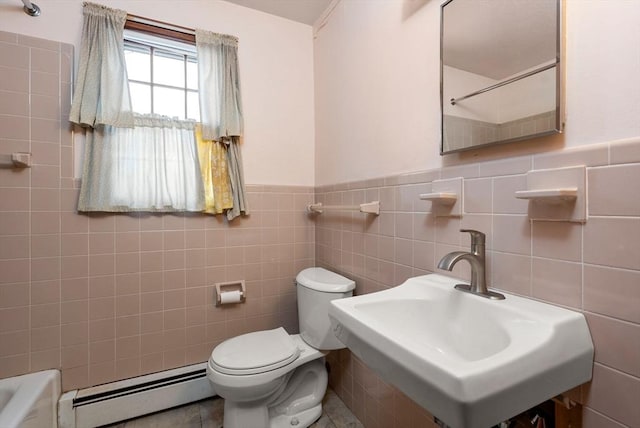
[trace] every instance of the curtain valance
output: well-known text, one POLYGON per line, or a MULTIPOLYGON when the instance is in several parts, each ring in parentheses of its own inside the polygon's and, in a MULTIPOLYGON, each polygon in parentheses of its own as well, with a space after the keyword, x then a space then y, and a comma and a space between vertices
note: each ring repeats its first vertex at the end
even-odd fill
POLYGON ((124 10, 112 9, 101 5, 85 2, 82 9, 84 16, 78 73, 75 84, 73 101, 70 113, 70 121, 83 126, 95 127, 99 125, 108 125, 120 127, 133 127, 133 117, 123 47, 123 31, 127 14, 124 10))
POLYGON ((238 48, 238 38, 234 36, 230 35, 222 34, 204 30, 196 29, 196 43, 205 44, 223 44, 234 48, 238 48))

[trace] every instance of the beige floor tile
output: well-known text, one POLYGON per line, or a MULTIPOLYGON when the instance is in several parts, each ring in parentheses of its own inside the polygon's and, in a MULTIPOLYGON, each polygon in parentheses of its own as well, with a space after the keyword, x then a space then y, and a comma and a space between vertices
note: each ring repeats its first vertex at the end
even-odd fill
MULTIPOLYGON (((222 428, 223 420, 224 400, 218 397, 209 399, 130 420, 107 426, 102 428, 172 428, 176 427, 185 428, 222 428)), ((328 389, 323 401, 323 415, 309 428, 364 428, 360 422, 350 411, 332 390, 328 389)))
POLYGON ((172 428, 176 427, 191 428, 201 428, 200 407, 197 403, 184 406, 132 420, 127 422, 123 428, 172 428))
POLYGON ((328 389, 323 402, 323 414, 328 415, 336 428, 364 428, 361 423, 331 389, 328 389))
POLYGON ((310 426, 310 428, 337 428, 326 414, 323 414, 319 419, 310 426))
POLYGON ((201 428, 221 428, 223 423, 224 399, 217 397, 212 399, 202 401, 199 403, 201 422, 201 428))

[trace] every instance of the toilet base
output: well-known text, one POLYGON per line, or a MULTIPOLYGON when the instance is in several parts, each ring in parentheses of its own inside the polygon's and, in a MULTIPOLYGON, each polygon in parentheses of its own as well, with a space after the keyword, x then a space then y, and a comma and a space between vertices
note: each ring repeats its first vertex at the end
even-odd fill
POLYGON ((263 406, 257 407, 239 405, 236 403, 230 403, 225 399, 223 428, 244 428, 248 427, 259 428, 307 428, 322 416, 322 405, 319 404, 309 409, 300 412, 294 415, 280 415, 270 418, 268 408, 263 406))
POLYGON ((328 379, 323 357, 309 362, 295 369, 285 387, 276 392, 271 396, 262 400, 251 402, 235 402, 225 398, 223 428, 307 428, 322 415, 322 400, 326 391, 328 379))
POLYGON ((321 417, 322 413, 322 405, 319 404, 314 407, 296 414, 295 416, 281 415, 271 419, 269 428, 279 428, 308 427, 321 417))
POLYGON ((264 406, 260 406, 252 405, 252 403, 242 403, 232 402, 226 399, 225 400, 224 405, 223 428, 230 428, 261 427, 268 428, 269 415, 268 408, 264 406))

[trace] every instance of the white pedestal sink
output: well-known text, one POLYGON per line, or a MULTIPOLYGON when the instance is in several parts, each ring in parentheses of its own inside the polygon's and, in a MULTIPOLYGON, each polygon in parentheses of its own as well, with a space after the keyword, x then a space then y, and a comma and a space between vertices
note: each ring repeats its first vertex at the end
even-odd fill
POLYGON ((380 292, 332 301, 329 313, 336 336, 361 359, 384 379, 397 387, 419 404, 453 428, 487 428, 591 379, 593 359, 593 346, 585 318, 581 313, 505 293, 506 300, 491 300, 455 290, 456 279, 434 274, 409 279, 402 285, 380 292))

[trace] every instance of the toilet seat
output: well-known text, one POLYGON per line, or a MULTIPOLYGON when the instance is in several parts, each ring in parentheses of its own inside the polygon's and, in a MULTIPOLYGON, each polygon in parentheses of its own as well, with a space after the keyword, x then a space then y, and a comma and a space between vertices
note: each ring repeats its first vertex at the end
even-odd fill
POLYGON ((231 375, 248 375, 262 373, 280 368, 294 362, 299 356, 301 351, 288 333, 281 327, 276 329, 254 332, 238 336, 227 340, 216 346, 211 355, 210 364, 218 372, 231 375))

